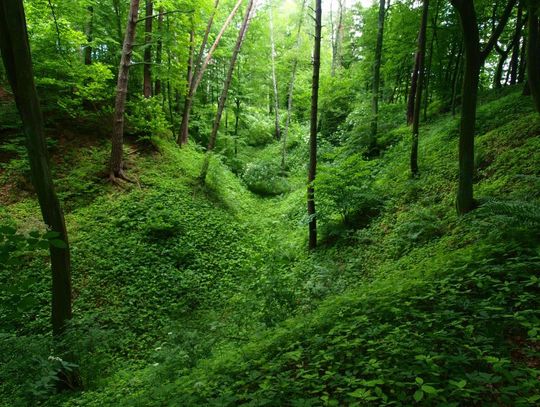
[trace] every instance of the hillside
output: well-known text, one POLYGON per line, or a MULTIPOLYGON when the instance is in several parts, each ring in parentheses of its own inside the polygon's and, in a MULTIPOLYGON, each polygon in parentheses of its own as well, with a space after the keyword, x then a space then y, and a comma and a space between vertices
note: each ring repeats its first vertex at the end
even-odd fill
MULTIPOLYGON (((289 192, 275 197, 258 197, 223 163, 213 160, 206 188, 196 182, 203 155, 192 147, 179 149, 167 139, 154 139, 155 149, 131 146, 130 164, 139 181, 123 190, 104 184, 98 174, 107 150, 107 143, 62 151, 63 163, 53 159, 61 195, 67 208, 73 260, 74 316, 67 339, 74 351, 85 385, 85 392, 66 393, 44 400, 54 383, 55 365, 50 361, 47 309, 49 298, 45 250, 35 253, 23 273, 3 277, 1 326, 11 326, 16 334, 3 332, 0 376, 2 400, 9 405, 43 402, 49 406, 194 405, 410 405, 418 402, 430 405, 534 405, 540 398, 540 306, 540 208, 540 121, 529 100, 513 89, 486 94, 479 109, 477 146, 479 208, 461 219, 454 210, 458 120, 446 114, 429 121, 420 139, 420 178, 411 180, 407 174, 409 146, 407 129, 401 126, 388 131, 389 146, 380 159, 366 161, 360 154, 340 161, 340 148, 327 150, 335 158, 325 164, 320 176, 332 181, 332 167, 353 168, 356 175, 369 166, 369 191, 355 196, 348 223, 331 216, 324 221, 324 246, 309 256, 305 251, 303 166, 290 173, 289 192)), ((27 232, 39 225, 39 210, 31 197, 14 187, 0 214, 2 223, 27 232)), ((242 166, 268 159, 280 146, 272 144, 241 156, 242 166)), ((23 175, 16 159, 4 166, 3 188, 9 187, 5 173, 23 175)), ((306 145, 292 140, 293 154, 302 155, 306 145)))

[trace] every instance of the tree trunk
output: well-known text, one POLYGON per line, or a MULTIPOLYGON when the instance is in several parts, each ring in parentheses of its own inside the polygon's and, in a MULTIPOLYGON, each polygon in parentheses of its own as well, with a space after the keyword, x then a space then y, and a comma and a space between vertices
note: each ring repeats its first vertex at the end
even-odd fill
POLYGON ((242 24, 240 28, 230 62, 221 94, 219 98, 216 116, 213 125, 212 130, 199 179, 202 185, 205 183, 206 177, 208 171, 210 155, 214 148, 221 120, 222 115, 227 99, 229 87, 231 83, 237 59, 241 49, 250 21, 254 0, 249 0, 245 13, 242 24))
POLYGON ((205 72, 222 37, 225 31, 233 19, 243 0, 238 0, 223 25, 214 42, 206 54, 206 58, 202 62, 202 57, 206 46, 206 42, 212 25, 214 16, 220 0, 216 0, 213 13, 208 23, 203 42, 198 56, 194 74, 185 100, 179 136, 177 140, 178 144, 183 145, 187 143, 189 136, 189 124, 190 114, 194 96, 205 72))
POLYGON ((275 130, 275 136, 277 140, 281 140, 281 132, 279 116, 279 102, 278 87, 276 71, 275 56, 275 42, 274 38, 273 15, 272 6, 270 3, 269 12, 270 38, 271 46, 271 60, 272 78, 274 102, 275 130))
POLYGON ((378 28, 377 33, 377 39, 374 59, 373 70, 372 102, 372 119, 370 132, 369 149, 372 153, 376 148, 376 144, 378 125, 379 99, 380 85, 380 71, 381 65, 384 30, 384 26, 386 10, 386 0, 379 0, 378 28))
POLYGON ((540 32, 539 27, 539 21, 538 10, 531 2, 531 6, 529 7, 528 26, 528 41, 527 64, 527 69, 529 89, 537 111, 540 113, 540 40, 539 36, 540 32))
POLYGON ((337 25, 335 31, 333 28, 333 20, 332 23, 332 55, 331 72, 331 76, 334 77, 337 68, 341 66, 342 62, 342 57, 341 53, 343 34, 343 0, 337 0, 338 4, 338 18, 337 25))
POLYGON ((58 337, 64 332, 67 322, 72 318, 71 297, 71 274, 70 253, 63 212, 55 192, 49 165, 48 155, 45 142, 43 119, 35 87, 31 56, 26 27, 26 23, 22 1, 16 0, 5 0, 0 3, 0 49, 6 71, 22 121, 26 140, 32 180, 38 199, 43 219, 49 230, 56 233, 61 244, 53 244, 49 246, 51 259, 52 279, 52 327, 54 336, 58 337))
MULTIPOLYGON (((283 172, 286 167, 286 146, 290 125, 291 116, 292 112, 294 87, 296 75, 298 64, 298 58, 295 54, 291 71, 291 77, 289 85, 288 93, 287 106, 287 117, 286 121, 285 128, 282 139, 282 155, 281 166, 283 172)), ((301 31, 303 23, 304 18, 305 6, 307 0, 303 0, 301 8, 300 20, 298 25, 295 49, 297 52, 300 48, 301 40, 301 31)))
MULTIPOLYGON (((310 127, 310 154, 308 174, 307 203, 309 238, 308 248, 313 251, 317 245, 317 231, 314 182, 316 177, 317 157, 317 142, 318 120, 318 103, 319 81, 320 66, 321 44, 322 18, 322 13, 321 0, 316 0, 315 19, 315 35, 314 40, 313 63, 312 91, 311 102, 310 127)), ((385 0, 381 0, 384 6, 385 0)))
MULTIPOLYGON (((163 27, 164 11, 163 7, 160 7, 158 17, 158 38, 156 50, 156 66, 160 67, 162 62, 163 42, 163 27)), ((161 94, 162 90, 162 82, 159 75, 155 80, 154 89, 154 94, 157 95, 161 94)), ((163 71, 159 68, 160 73, 163 71)))
POLYGON ((452 82, 452 89, 451 106, 452 116, 455 116, 456 112, 458 92, 460 80, 460 76, 463 70, 463 41, 461 43, 459 51, 455 66, 452 82))
POLYGON ((139 4, 139 0, 131 0, 130 8, 123 46, 117 82, 115 108, 113 119, 113 124, 112 147, 110 163, 110 180, 114 182, 117 178, 126 179, 123 173, 123 134, 125 106, 127 94, 129 71, 138 14, 139 4))
POLYGON ((450 0, 459 16, 462 29, 465 48, 465 66, 462 90, 462 106, 459 145, 459 182, 456 205, 458 214, 462 215, 472 210, 475 206, 473 195, 474 158, 474 141, 477 97, 480 71, 483 64, 498 40, 510 16, 516 0, 509 0, 498 26, 494 30, 488 42, 482 51, 480 47, 480 38, 476 13, 474 3, 468 0, 450 0))
POLYGON ((516 26, 513 38, 512 53, 510 65, 510 85, 516 85, 518 78, 519 61, 520 49, 520 44, 522 36, 523 20, 523 11, 522 2, 520 1, 518 5, 518 9, 516 22, 516 26))
MULTIPOLYGON (((525 81, 526 66, 527 58, 527 50, 528 46, 527 41, 527 36, 523 36, 523 39, 520 52, 520 59, 518 71, 517 83, 524 83, 525 81)), ((527 22, 528 20, 528 16, 525 20, 527 22)))
POLYGON ((94 13, 93 6, 88 6, 87 9, 89 15, 88 18, 85 29, 86 38, 88 43, 84 50, 84 61, 85 65, 92 65, 92 46, 91 44, 93 40, 93 23, 94 13))
POLYGON ((144 54, 143 59, 144 63, 143 68, 143 94, 146 99, 152 96, 152 77, 151 69, 152 57, 152 44, 153 6, 153 0, 146 0, 145 13, 145 21, 144 54))
POLYGON ((411 173, 413 177, 418 177, 418 148, 419 126, 422 95, 422 90, 425 73, 424 70, 424 65, 426 49, 426 39, 427 25, 429 10, 429 0, 424 0, 423 3, 422 17, 420 30, 418 38, 418 48, 417 52, 418 58, 418 77, 415 98, 413 116, 412 143, 410 161, 411 173))
POLYGON ((503 70, 509 53, 511 49, 510 47, 506 50, 502 49, 499 45, 494 45, 496 50, 499 55, 499 59, 494 76, 493 84, 494 88, 498 89, 502 87, 501 81, 502 81, 503 70))
POLYGON ((437 33, 438 19, 440 8, 440 0, 436 0, 436 6, 435 15, 432 21, 433 26, 432 30, 432 34, 430 42, 429 55, 429 59, 426 68, 426 73, 424 81, 425 83, 425 96, 424 100, 423 121, 426 122, 427 118, 428 107, 431 100, 431 92, 429 87, 430 83, 432 64, 434 48, 435 39, 437 38, 437 33))

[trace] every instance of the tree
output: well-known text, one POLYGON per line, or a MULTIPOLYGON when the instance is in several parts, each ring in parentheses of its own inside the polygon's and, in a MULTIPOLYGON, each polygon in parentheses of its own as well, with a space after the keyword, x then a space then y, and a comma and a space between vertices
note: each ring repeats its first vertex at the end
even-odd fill
POLYGON ((113 121, 112 147, 110 160, 109 177, 112 182, 117 182, 117 179, 130 180, 124 175, 123 166, 123 140, 124 118, 125 106, 127 95, 129 72, 137 21, 139 5, 139 0, 131 0, 127 26, 124 39, 116 89, 116 97, 113 121))
POLYGON ((418 148, 419 126, 423 85, 425 74, 424 69, 424 65, 426 49, 426 39, 427 25, 429 10, 429 0, 423 0, 423 5, 421 23, 418 39, 417 61, 418 65, 417 80, 414 99, 414 107, 412 125, 412 143, 410 161, 411 173, 413 177, 418 176, 418 148))
POLYGON ((343 29, 343 0, 337 0, 338 4, 338 10, 337 25, 334 31, 334 22, 331 13, 332 35, 332 53, 331 76, 335 76, 336 69, 342 64, 342 53, 343 29))
POLYGON ((536 109, 540 114, 540 45, 539 10, 539 6, 536 1, 529 0, 528 23, 528 39, 527 44, 528 48, 527 57, 527 66, 528 82, 531 95, 535 104, 536 109))
POLYGON ((215 119, 213 125, 211 134, 199 179, 202 185, 205 183, 206 177, 208 171, 210 155, 214 148, 223 112, 227 99, 229 87, 231 83, 237 59, 243 43, 250 21, 251 12, 253 7, 254 0, 249 0, 245 13, 242 24, 239 30, 237 38, 230 61, 223 88, 218 102, 218 106, 215 119))
POLYGON ((281 137, 281 132, 279 114, 279 103, 278 86, 276 72, 275 49, 273 18, 272 2, 270 2, 269 7, 269 23, 270 31, 271 53, 271 60, 272 80, 273 88, 274 104, 275 126, 275 136, 278 141, 281 137))
POLYGON ((384 32, 384 28, 386 9, 386 0, 379 0, 379 8, 378 21, 377 36, 374 60, 373 65, 372 100, 372 117, 370 134, 369 149, 374 151, 376 144, 377 133, 378 125, 379 100, 380 84, 380 75, 384 32))
MULTIPOLYGON (((284 172, 286 165, 286 159, 287 141, 290 125, 291 116, 292 112, 293 100, 293 95, 296 76, 298 65, 298 57, 299 56, 295 55, 291 71, 291 78, 289 84, 287 99, 287 117, 286 121, 285 128, 282 139, 282 154, 281 167, 284 172)), ((300 17, 297 29, 296 38, 295 49, 297 53, 300 48, 301 40, 301 32, 304 18, 305 6, 307 0, 303 0, 300 13, 300 17)))
POLYGON ((177 140, 178 144, 183 145, 188 142, 189 132, 189 126, 190 114, 194 97, 199 86, 203 76, 224 33, 236 14, 243 0, 238 0, 227 18, 209 50, 207 52, 204 61, 202 59, 206 49, 207 40, 213 24, 213 20, 220 0, 216 0, 213 11, 207 25, 202 43, 195 63, 193 69, 193 73, 185 99, 180 130, 177 140))
POLYGON ((153 16, 153 0, 146 0, 145 9, 145 26, 144 49, 143 62, 144 60, 143 71, 143 94, 146 99, 152 96, 152 75, 151 71, 152 55, 152 38, 153 16))
POLYGON ((307 204, 309 239, 308 248, 313 251, 317 245, 317 228, 315 199, 314 182, 316 177, 317 157, 317 142, 318 120, 318 103, 319 83, 320 65, 321 45, 322 15, 321 0, 316 0, 315 17, 315 31, 313 57, 313 67, 312 86, 311 103, 310 126, 310 154, 308 171, 307 204))
POLYGON ((500 36, 510 16, 516 0, 509 0, 496 28, 492 32, 491 36, 482 50, 478 22, 474 2, 467 0, 450 0, 459 15, 463 35, 465 54, 465 62, 462 86, 462 100, 459 145, 459 181, 456 205, 458 213, 462 215, 474 209, 473 186, 474 164, 474 140, 477 98, 480 70, 500 36))
POLYGON ((3 0, 0 4, 0 49, 9 82, 15 96, 16 104, 20 114, 26 139, 32 180, 38 199, 44 222, 54 237, 49 246, 52 275, 52 327, 54 336, 59 337, 64 333, 67 322, 72 318, 71 298, 71 271, 70 252, 63 212, 56 194, 49 166, 49 161, 45 141, 43 119, 35 86, 33 69, 23 4, 21 0, 3 0))

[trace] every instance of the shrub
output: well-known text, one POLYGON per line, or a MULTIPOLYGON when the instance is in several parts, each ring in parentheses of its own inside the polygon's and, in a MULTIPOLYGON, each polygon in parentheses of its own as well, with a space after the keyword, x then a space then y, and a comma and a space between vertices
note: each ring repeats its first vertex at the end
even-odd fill
POLYGON ((243 178, 249 190, 257 194, 264 196, 269 196, 283 194, 289 190, 289 186, 287 180, 280 175, 280 166, 270 161, 262 161, 257 163, 248 163, 244 172, 243 178))

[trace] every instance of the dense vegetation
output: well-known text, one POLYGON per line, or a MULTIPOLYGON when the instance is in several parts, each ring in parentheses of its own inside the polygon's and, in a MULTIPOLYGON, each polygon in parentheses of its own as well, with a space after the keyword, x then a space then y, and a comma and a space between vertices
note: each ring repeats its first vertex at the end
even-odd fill
POLYGON ((1 0, 0 5, 0 49, 4 63, 0 73, 0 405, 89 406, 352 406, 356 405, 531 406, 540 404, 540 52, 537 1, 384 0, 376 1, 201 1, 1 0))

